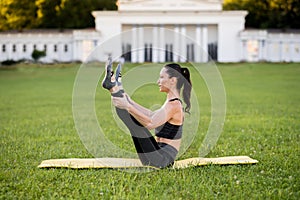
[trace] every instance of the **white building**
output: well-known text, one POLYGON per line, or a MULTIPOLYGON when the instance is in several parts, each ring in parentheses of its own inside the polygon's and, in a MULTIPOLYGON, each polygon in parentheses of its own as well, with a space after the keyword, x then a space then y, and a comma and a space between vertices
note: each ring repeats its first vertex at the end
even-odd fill
POLYGON ((118 48, 116 48, 112 55, 121 54, 116 50, 121 50, 123 45, 123 53, 130 51, 132 53, 126 59, 132 62, 141 62, 148 61, 152 62, 179 61, 183 62, 187 60, 198 62, 207 62, 209 59, 206 52, 210 52, 212 58, 222 62, 238 62, 242 59, 241 48, 242 48, 240 39, 238 35, 244 28, 246 11, 222 11, 222 0, 123 0, 119 0, 118 11, 95 11, 93 14, 96 20, 96 30, 100 32, 104 41, 115 35, 128 31, 132 32, 122 38, 118 48), (148 57, 146 52, 150 46, 152 53, 148 57), (173 56, 166 56, 169 51, 174 52, 173 56), (181 38, 184 34, 189 38, 181 38), (142 53, 141 49, 146 51, 142 53))
POLYGON ((17 32, 6 32, 0 33, 0 61, 12 60, 16 61, 21 60, 32 60, 32 53, 34 49, 42 51, 46 51, 46 57, 41 58, 40 61, 48 63, 57 62, 65 62, 84 61, 88 55, 101 39, 99 32, 92 30, 69 30, 61 32, 57 30, 29 30, 31 31, 17 32))
POLYGON ((211 59, 220 62, 236 62, 245 61, 300 62, 300 33, 291 34, 273 33, 263 30, 244 30, 246 11, 222 11, 222 0, 118 0, 118 11, 96 11, 92 13, 95 18, 96 25, 95 30, 70 30, 62 32, 56 31, 30 31, 21 33, 5 32, 0 33, 0 61, 11 60, 31 59, 32 49, 46 50, 46 57, 42 58, 41 62, 46 62, 101 61, 105 61, 109 53, 115 58, 124 56, 127 61, 135 63, 150 62, 183 62, 187 61, 198 62, 206 62, 211 59))
POLYGON ((243 44, 243 56, 241 60, 251 62, 264 61, 275 62, 300 62, 300 34, 299 30, 296 32, 292 32, 282 33, 277 31, 255 30, 247 30, 240 33, 240 38, 243 44))

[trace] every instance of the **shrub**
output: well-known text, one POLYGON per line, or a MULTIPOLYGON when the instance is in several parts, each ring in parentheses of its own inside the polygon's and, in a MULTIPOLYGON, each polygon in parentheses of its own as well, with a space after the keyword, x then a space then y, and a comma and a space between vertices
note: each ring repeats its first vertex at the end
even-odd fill
POLYGON ((2 61, 1 64, 1 65, 8 66, 13 65, 19 63, 19 61, 11 60, 4 60, 6 61, 2 61))
POLYGON ((38 61, 41 57, 45 57, 46 56, 46 52, 45 51, 41 51, 34 49, 36 50, 33 50, 32 54, 32 58, 36 61, 38 61))

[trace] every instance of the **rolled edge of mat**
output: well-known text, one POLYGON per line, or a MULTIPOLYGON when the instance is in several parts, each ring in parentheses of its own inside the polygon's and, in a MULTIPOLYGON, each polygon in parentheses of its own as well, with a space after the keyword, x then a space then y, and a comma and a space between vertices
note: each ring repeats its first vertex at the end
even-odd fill
MULTIPOLYGON (((66 159, 54 159, 46 160, 42 161, 38 168, 61 168, 82 169, 95 168, 99 169, 103 168, 104 169, 113 168, 111 169, 142 168, 148 168, 159 169, 151 166, 143 166, 139 159, 121 158, 68 158, 66 159)), ((198 157, 175 161, 172 168, 184 168, 201 166, 208 165, 230 165, 251 164, 255 164, 259 162, 259 161, 251 158, 247 156, 226 156, 228 157, 206 158, 202 158, 198 157)))

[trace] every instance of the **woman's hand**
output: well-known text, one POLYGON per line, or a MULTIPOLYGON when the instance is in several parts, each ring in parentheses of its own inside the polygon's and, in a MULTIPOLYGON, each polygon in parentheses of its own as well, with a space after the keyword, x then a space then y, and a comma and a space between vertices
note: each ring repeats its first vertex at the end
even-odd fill
POLYGON ((127 94, 124 94, 123 97, 112 97, 112 101, 114 106, 119 108, 122 109, 128 110, 130 106, 129 98, 127 94))
POLYGON ((122 94, 124 95, 124 96, 131 105, 133 105, 132 100, 130 97, 127 93, 122 94))

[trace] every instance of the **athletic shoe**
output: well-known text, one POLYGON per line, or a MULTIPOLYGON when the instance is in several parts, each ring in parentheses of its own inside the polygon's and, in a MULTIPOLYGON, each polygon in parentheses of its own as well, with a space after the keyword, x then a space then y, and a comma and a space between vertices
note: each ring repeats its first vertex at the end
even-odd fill
POLYGON ((115 86, 116 85, 116 81, 114 82, 112 82, 111 78, 112 78, 114 71, 113 73, 112 67, 113 63, 112 65, 112 59, 113 58, 109 57, 106 63, 105 70, 105 78, 104 78, 102 83, 102 87, 108 90, 109 90, 115 86))
POLYGON ((116 74, 115 75, 117 84, 119 85, 117 86, 121 86, 122 85, 121 80, 122 75, 121 74, 122 67, 121 63, 119 63, 116 69, 116 74))

